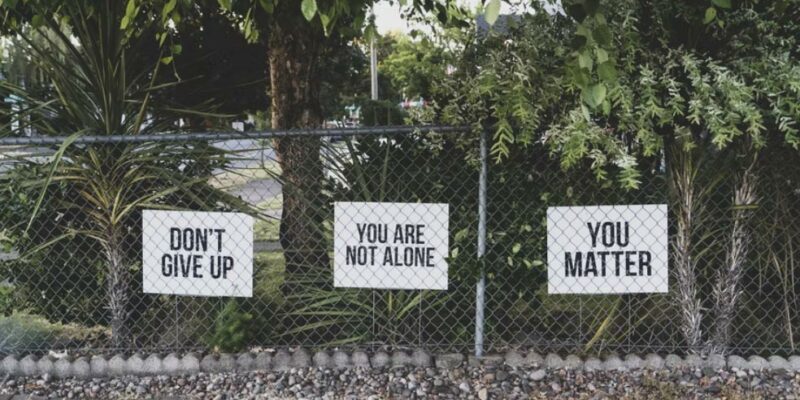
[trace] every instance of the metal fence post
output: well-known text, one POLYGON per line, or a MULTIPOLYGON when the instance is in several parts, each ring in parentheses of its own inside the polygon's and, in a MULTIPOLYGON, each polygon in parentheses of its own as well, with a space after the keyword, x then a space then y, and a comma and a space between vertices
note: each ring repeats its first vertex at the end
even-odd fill
POLYGON ((480 277, 476 289, 476 309, 475 332, 475 357, 481 357, 483 353, 484 335, 484 316, 485 294, 485 280, 484 259, 486 243, 487 192, 488 157, 487 142, 487 131, 482 129, 480 137, 480 166, 478 202, 478 222, 477 257, 480 264, 480 277))

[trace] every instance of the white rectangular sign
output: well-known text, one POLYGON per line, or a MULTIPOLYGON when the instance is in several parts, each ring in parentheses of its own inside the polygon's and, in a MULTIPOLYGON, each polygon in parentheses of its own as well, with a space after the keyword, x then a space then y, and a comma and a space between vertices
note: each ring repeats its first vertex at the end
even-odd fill
POLYGON ((143 292, 148 293, 205 296, 252 297, 253 244, 253 218, 243 213, 143 210, 143 292))
POLYGON ((616 205, 612 206, 548 207, 547 214, 548 283, 548 294, 605 294, 628 293, 668 293, 668 226, 666 205, 616 205))
POLYGON ((446 261, 449 245, 449 204, 346 202, 336 202, 334 209, 334 287, 346 287, 387 289, 419 289, 446 290, 448 286, 448 266, 446 261))

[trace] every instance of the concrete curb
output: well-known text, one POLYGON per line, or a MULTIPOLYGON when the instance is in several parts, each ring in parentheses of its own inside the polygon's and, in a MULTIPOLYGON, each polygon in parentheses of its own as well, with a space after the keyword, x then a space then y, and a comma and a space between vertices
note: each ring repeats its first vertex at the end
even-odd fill
POLYGON ((108 358, 100 356, 55 359, 49 356, 37 357, 29 354, 21 358, 10 354, 0 360, 0 376, 38 376, 46 374, 58 378, 72 377, 85 379, 126 375, 186 375, 200 372, 213 373, 258 370, 286 371, 295 368, 307 368, 312 367, 325 369, 427 367, 445 368, 450 369, 460 367, 466 363, 494 367, 503 364, 511 368, 530 367, 540 369, 562 369, 592 371, 608 370, 621 371, 637 369, 660 370, 664 369, 767 370, 800 372, 800 355, 794 355, 787 358, 775 355, 766 358, 759 356, 750 357, 713 355, 704 358, 697 355, 689 355, 682 357, 672 354, 664 356, 652 353, 645 355, 628 354, 622 357, 613 354, 603 358, 593 357, 584 358, 570 354, 563 358, 557 354, 551 353, 544 356, 534 352, 509 351, 502 355, 489 355, 479 358, 458 353, 433 355, 421 349, 410 351, 395 351, 391 355, 381 351, 374 353, 371 357, 364 351, 345 352, 341 351, 330 352, 320 351, 311 355, 305 350, 289 351, 282 349, 274 353, 208 354, 201 358, 192 352, 181 355, 170 353, 165 356, 158 354, 134 354, 128 357, 118 354, 108 358))

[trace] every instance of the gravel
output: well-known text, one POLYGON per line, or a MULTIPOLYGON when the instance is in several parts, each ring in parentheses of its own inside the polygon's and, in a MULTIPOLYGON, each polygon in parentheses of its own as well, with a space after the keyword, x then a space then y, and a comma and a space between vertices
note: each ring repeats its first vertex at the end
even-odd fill
POLYGON ((771 398, 800 399, 800 373, 783 371, 765 371, 692 367, 672 370, 586 371, 581 370, 499 366, 472 367, 462 365, 448 368, 388 366, 384 368, 363 369, 294 368, 283 371, 259 371, 232 373, 200 373, 184 376, 123 376, 104 379, 59 379, 53 376, 13 377, 0 377, 0 400, 17 395, 33 399, 43 397, 74 398, 114 398, 135 399, 139 398, 204 399, 372 399, 395 398, 484 399, 537 399, 558 398, 573 399, 630 398, 771 398))

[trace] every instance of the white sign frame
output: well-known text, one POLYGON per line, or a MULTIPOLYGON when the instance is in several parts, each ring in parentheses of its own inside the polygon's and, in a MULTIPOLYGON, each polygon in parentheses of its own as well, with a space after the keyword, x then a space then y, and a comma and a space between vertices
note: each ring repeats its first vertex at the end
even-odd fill
POLYGON ((247 214, 230 212, 143 210, 142 219, 142 268, 144 293, 210 297, 252 297, 253 283, 253 218, 247 214))
MULTIPOLYGON (((449 222, 449 204, 433 203, 345 202, 334 202, 334 287, 341 288, 448 290, 449 222), (369 242, 369 224, 375 225, 375 230, 384 232, 385 242, 369 242), (396 234, 398 225, 402 229, 410 229, 408 243, 398 243, 396 234), (414 253, 413 261, 405 266, 386 265, 385 261, 400 263, 400 257, 414 253), (414 237, 420 240, 414 244, 414 237), (361 259, 365 263, 358 265, 361 259)), ((380 232, 372 237, 380 237, 380 232)))
POLYGON ((596 294, 667 293, 669 289, 669 267, 668 210, 665 204, 621 205, 549 207, 547 213, 548 294, 596 294))

